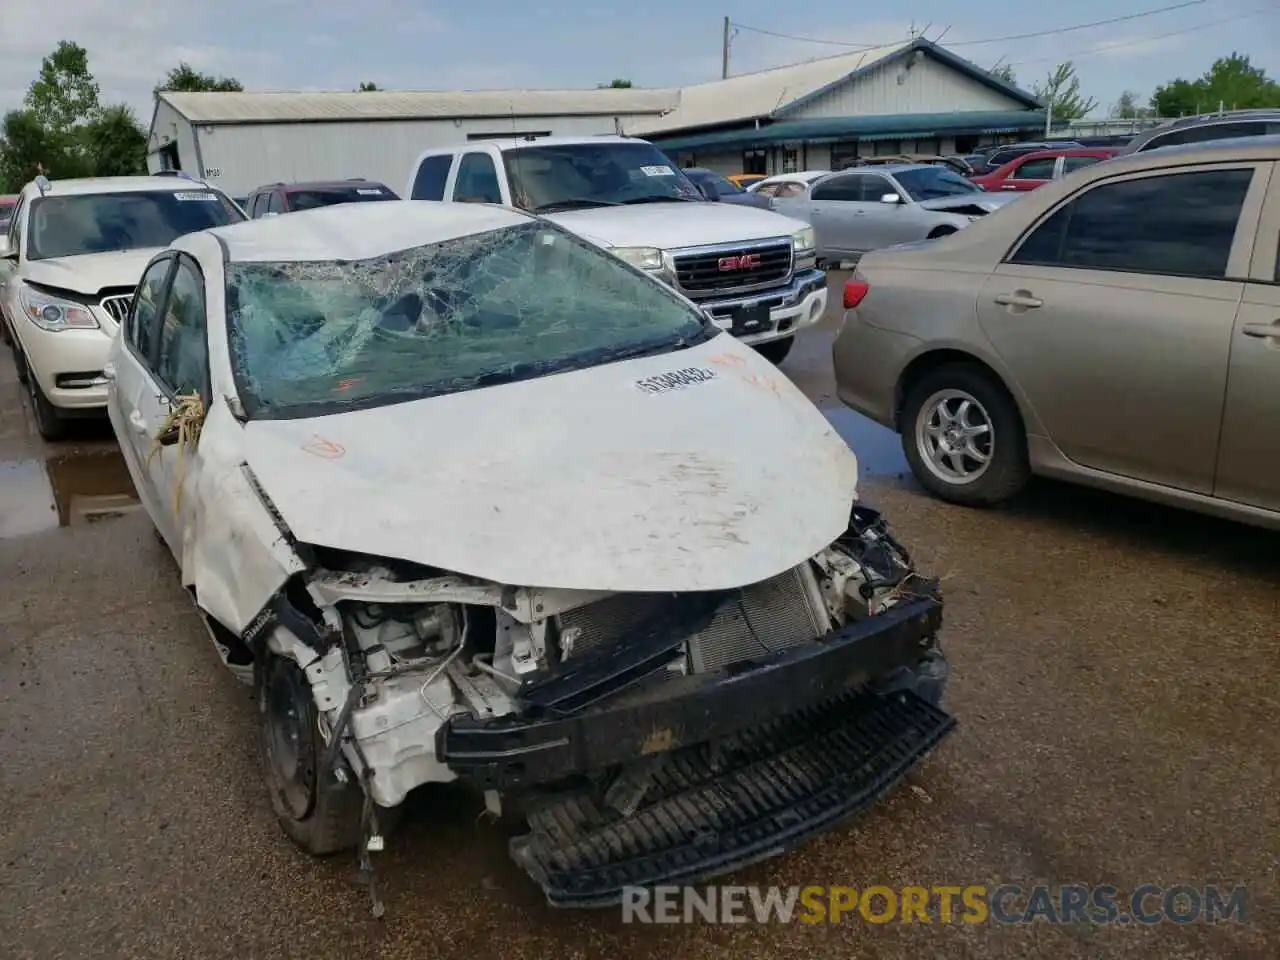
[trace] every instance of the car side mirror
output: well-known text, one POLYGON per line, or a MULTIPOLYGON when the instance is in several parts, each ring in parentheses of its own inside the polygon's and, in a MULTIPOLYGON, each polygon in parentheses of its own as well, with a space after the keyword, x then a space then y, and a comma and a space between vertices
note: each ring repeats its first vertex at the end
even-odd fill
POLYGON ((901 204, 903 202, 901 196, 897 193, 887 193, 881 196, 880 201, 881 203, 893 205, 901 204))
POLYGON ((17 250, 11 249, 7 235, 0 235, 0 260, 17 260, 18 254, 17 250))

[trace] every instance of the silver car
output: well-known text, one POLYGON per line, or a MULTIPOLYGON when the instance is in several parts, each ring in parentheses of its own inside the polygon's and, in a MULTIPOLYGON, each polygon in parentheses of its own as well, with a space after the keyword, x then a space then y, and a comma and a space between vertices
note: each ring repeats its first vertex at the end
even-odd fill
POLYGON ((1001 206, 1016 199, 1016 195, 987 193, 960 175, 938 165, 906 164, 843 171, 812 180, 801 195, 773 198, 775 211, 810 222, 815 229, 818 260, 831 261, 856 257, 867 251, 954 233, 1001 206))

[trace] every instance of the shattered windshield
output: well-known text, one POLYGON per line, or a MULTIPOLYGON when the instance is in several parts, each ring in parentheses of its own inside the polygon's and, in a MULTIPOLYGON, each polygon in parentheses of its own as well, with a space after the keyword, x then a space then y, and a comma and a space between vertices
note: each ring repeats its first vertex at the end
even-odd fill
POLYGON ((522 380, 678 348, 716 334, 716 329, 665 286, 553 224, 532 222, 449 240, 363 261, 233 262, 227 266, 227 315, 232 364, 243 405, 251 418, 314 417, 346 408, 375 406, 522 380))
POLYGON ((895 173, 894 177, 914 201, 919 202, 981 192, 977 186, 965 178, 943 167, 929 167, 908 170, 895 173))
POLYGON ((606 206, 661 202, 702 201, 703 195, 658 148, 649 143, 607 142, 522 147, 505 151, 503 155, 515 205, 536 213, 543 213, 606 206))

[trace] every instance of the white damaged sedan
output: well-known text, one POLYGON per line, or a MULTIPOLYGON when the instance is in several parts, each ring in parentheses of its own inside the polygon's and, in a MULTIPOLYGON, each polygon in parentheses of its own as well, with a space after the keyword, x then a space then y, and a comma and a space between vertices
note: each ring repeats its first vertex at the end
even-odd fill
POLYGON ((551 222, 496 206, 406 202, 335 207, 203 231, 180 238, 148 265, 108 367, 110 417, 143 503, 175 557, 224 663, 257 687, 266 778, 276 818, 296 844, 316 855, 357 848, 365 867, 408 792, 424 784, 462 780, 494 811, 515 812, 529 824, 510 852, 557 906, 613 904, 627 887, 691 881, 781 852, 868 806, 903 777, 955 724, 938 705, 948 671, 938 642, 942 600, 874 510, 856 502, 857 460, 820 413, 779 370, 711 323, 688 299, 551 222))

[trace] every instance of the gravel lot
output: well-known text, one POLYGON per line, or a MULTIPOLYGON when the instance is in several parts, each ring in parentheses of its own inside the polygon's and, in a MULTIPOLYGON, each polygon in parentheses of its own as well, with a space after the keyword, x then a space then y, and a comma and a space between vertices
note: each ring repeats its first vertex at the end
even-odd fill
MULTIPOLYGON (((862 957, 913 958, 1275 957, 1279 955, 1280 739, 1275 735, 1280 613, 1280 539, 1271 534, 1088 491, 1040 482, 1008 509, 981 513, 947 506, 922 496, 907 478, 896 438, 842 409, 830 415, 863 458, 866 499, 884 510, 924 570, 944 576, 948 602, 945 642, 955 670, 948 701, 961 727, 900 791, 852 826, 726 880, 740 883, 886 885, 1042 884, 1248 884, 1253 894, 1248 924, 1138 927, 869 924, 855 917, 837 925, 623 925, 617 912, 569 913, 552 910, 506 856, 503 831, 480 820, 472 797, 453 789, 423 792, 378 868, 388 916, 374 921, 349 859, 318 862, 296 852, 273 823, 261 782, 249 693, 221 669, 167 557, 139 511, 94 518, 127 502, 129 490, 107 430, 90 425, 55 450, 34 439, 6 350, 0 354, 0 784, 0 955, 13 958, 417 957, 698 958, 862 957)), ((806 335, 783 368, 823 407, 833 407, 828 323, 806 335)))

